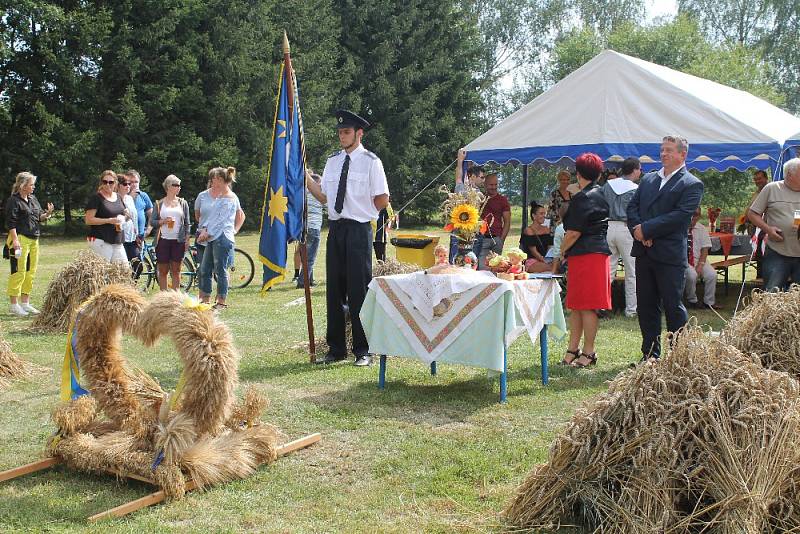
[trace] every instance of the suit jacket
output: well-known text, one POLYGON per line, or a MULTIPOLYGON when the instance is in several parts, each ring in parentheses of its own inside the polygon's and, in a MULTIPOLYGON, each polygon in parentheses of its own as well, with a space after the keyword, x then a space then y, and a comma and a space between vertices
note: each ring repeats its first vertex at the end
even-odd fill
POLYGON ((635 227, 641 223, 645 239, 652 239, 653 243, 652 247, 645 247, 640 241, 634 241, 632 256, 637 257, 647 256, 654 261, 666 264, 687 266, 687 238, 691 217, 700 204, 704 189, 704 184, 683 166, 659 191, 661 180, 657 172, 650 173, 643 177, 627 208, 627 224, 632 234, 635 227))

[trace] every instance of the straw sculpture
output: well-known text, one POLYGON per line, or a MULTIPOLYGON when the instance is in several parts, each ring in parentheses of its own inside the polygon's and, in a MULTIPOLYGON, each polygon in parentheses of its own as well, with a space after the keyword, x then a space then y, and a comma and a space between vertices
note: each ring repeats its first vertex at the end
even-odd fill
POLYGON ((552 529, 574 524, 589 531, 619 533, 674 533, 699 532, 740 533, 783 532, 800 529, 800 449, 797 436, 800 429, 800 386, 789 374, 764 369, 757 360, 691 327, 679 335, 674 347, 659 363, 642 365, 618 375, 605 393, 582 406, 551 446, 548 463, 535 467, 503 513, 511 528, 552 529))
POLYGON ((265 396, 249 388, 241 402, 237 402, 234 393, 237 383, 238 355, 228 329, 207 306, 198 305, 179 292, 160 292, 149 303, 131 286, 110 285, 102 289, 81 308, 77 317, 77 343, 83 386, 92 393, 55 408, 52 417, 59 430, 48 446, 50 454, 74 468, 92 472, 109 472, 144 477, 161 487, 169 498, 181 498, 189 488, 188 480, 199 488, 246 477, 260 465, 276 460, 276 428, 259 421, 268 403, 265 396), (170 396, 162 392, 155 382, 140 371, 129 371, 120 349, 120 339, 123 332, 134 334, 151 347, 164 335, 172 338, 184 367, 181 390, 170 396))
POLYGON ((731 320, 728 326, 721 335, 724 340, 744 353, 754 353, 760 359, 763 366, 774 370, 785 371, 796 378, 800 378, 800 301, 800 285, 792 285, 788 292, 764 292, 757 290, 752 293, 749 304, 731 320))
POLYGON ((73 316, 79 305, 107 285, 114 284, 133 285, 129 264, 122 262, 111 263, 89 250, 80 250, 75 256, 74 260, 55 275, 48 286, 41 312, 32 323, 31 329, 46 332, 67 332, 71 325, 73 316))

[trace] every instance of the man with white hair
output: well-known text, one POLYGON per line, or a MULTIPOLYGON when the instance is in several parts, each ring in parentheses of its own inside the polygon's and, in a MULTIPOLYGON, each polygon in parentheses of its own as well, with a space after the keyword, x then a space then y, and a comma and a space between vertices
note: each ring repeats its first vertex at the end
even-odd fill
POLYGON ((792 158, 783 165, 784 180, 770 182, 761 191, 752 204, 748 213, 749 220, 765 234, 766 246, 762 262, 765 290, 770 291, 788 289, 789 280, 800 284, 800 208, 800 158, 792 158))

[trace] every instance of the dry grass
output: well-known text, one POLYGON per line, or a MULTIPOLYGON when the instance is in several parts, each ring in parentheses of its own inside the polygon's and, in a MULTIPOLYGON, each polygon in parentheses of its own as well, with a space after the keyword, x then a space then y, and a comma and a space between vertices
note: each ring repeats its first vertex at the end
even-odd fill
POLYGON ((31 329, 43 332, 66 332, 71 325, 73 316, 77 309, 85 300, 94 295, 102 288, 110 284, 118 284, 133 285, 129 264, 120 262, 110 263, 89 250, 81 250, 75 254, 74 259, 53 277, 47 289, 40 314, 34 319, 31 329))
POLYGON ((743 352, 755 354, 765 368, 787 372, 796 378, 800 378, 800 311, 800 285, 793 285, 789 291, 777 293, 767 293, 757 290, 752 293, 749 304, 732 320, 722 335, 726 342, 743 352))
POLYGON ((526 528, 553 528, 565 524, 576 524, 591 530, 622 533, 711 531, 725 533, 755 533, 800 528, 800 503, 795 485, 799 482, 800 448, 791 444, 800 429, 800 386, 787 374, 763 369, 758 361, 721 342, 710 339, 695 327, 682 332, 672 350, 658 364, 647 364, 617 376, 606 393, 583 405, 551 446, 548 463, 533 470, 503 514, 511 526, 526 528))

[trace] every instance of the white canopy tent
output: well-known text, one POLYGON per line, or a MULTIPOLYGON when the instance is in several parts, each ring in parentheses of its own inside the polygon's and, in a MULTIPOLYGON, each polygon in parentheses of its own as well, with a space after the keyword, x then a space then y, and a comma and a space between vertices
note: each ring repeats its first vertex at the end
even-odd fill
POLYGON ((519 162, 526 165, 541 159, 553 163, 566 157, 573 161, 581 152, 594 151, 607 161, 636 155, 646 163, 658 163, 661 137, 670 133, 683 135, 690 141, 689 166, 693 168, 741 168, 774 166, 784 142, 800 128, 800 119, 748 93, 606 49, 557 84, 465 146, 468 159, 478 164, 519 162))
POLYGON ((784 144, 784 150, 783 159, 789 159, 793 157, 800 157, 800 130, 794 134, 790 136, 788 140, 784 144))
POLYGON ((468 144, 466 160, 477 164, 496 163, 500 164, 519 163, 523 165, 523 210, 527 204, 527 166, 536 163, 572 163, 582 152, 595 152, 607 161, 619 161, 630 156, 639 157, 645 169, 658 168, 660 143, 664 135, 675 134, 685 136, 691 143, 686 165, 698 170, 736 168, 742 170, 752 167, 776 169, 785 141, 800 128, 800 119, 746 92, 606 49, 557 84, 468 144))

